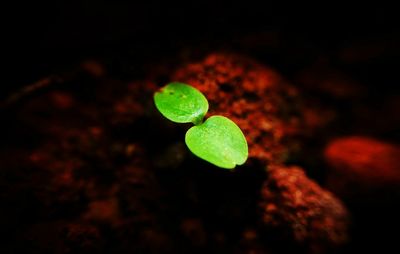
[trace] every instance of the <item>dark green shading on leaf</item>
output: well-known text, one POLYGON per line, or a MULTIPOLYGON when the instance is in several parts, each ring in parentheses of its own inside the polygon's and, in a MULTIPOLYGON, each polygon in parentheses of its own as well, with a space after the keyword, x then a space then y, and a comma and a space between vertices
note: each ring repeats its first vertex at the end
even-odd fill
POLYGON ((248 148, 246 140, 241 130, 234 122, 227 118, 222 116, 212 116, 203 123, 203 124, 190 128, 186 134, 185 140, 187 145, 193 154, 221 168, 233 169, 237 165, 242 165, 247 160, 248 154, 248 148))
POLYGON ((173 82, 164 87, 158 92, 156 92, 154 96, 155 104, 158 110, 168 119, 174 122, 181 123, 186 123, 191 122, 197 125, 201 123, 204 117, 208 110, 208 101, 201 92, 194 88, 188 85, 181 83, 177 82, 173 82))

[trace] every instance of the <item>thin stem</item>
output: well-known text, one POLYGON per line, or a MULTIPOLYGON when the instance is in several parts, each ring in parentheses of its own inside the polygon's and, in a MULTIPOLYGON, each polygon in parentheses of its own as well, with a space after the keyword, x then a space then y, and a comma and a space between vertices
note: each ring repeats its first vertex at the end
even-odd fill
POLYGON ((193 124, 197 126, 202 124, 203 122, 203 120, 204 116, 200 116, 198 117, 193 120, 193 124))

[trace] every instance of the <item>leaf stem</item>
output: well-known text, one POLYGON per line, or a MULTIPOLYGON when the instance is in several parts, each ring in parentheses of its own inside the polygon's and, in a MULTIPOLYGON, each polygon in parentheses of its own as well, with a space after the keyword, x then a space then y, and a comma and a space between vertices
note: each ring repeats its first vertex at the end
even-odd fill
POLYGON ((200 116, 196 118, 195 118, 192 123, 196 126, 200 125, 204 122, 203 121, 204 116, 200 116))

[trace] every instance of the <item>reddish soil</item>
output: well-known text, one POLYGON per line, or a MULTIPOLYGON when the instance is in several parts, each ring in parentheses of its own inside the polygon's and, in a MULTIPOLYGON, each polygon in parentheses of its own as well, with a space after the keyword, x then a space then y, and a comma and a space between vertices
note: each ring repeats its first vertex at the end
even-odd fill
POLYGON ((263 210, 263 221, 268 231, 272 228, 285 232, 289 239, 294 239, 311 253, 324 253, 335 248, 342 245, 348 241, 348 233, 349 215, 347 210, 342 202, 336 198, 329 192, 320 187, 316 182, 309 179, 301 168, 295 167, 271 167, 268 172, 269 177, 263 186, 262 193, 262 201, 260 204, 263 210))
MULTIPOLYGON (((294 162, 307 165, 307 159, 323 160, 304 145, 316 134, 327 133, 329 125, 338 114, 331 106, 313 108, 300 92, 301 88, 293 86, 274 70, 248 57, 229 53, 213 53, 198 61, 186 61, 183 65, 151 68, 148 78, 126 81, 107 73, 107 68, 94 61, 84 62, 77 72, 63 79, 46 79, 38 87, 46 87, 27 97, 20 94, 11 99, 5 115, 11 122, 4 133, 0 156, 2 202, 0 234, 6 235, 3 253, 282 253, 287 251, 301 253, 334 253, 347 247, 350 216, 344 204, 322 186, 326 169, 318 165, 311 169, 287 165, 294 162), (157 89, 171 80, 189 83, 203 92, 210 102, 209 115, 219 114, 229 117, 241 127, 248 141, 250 154, 248 163, 232 172, 214 167, 190 154, 184 143, 184 134, 188 126, 177 125, 166 120, 154 108, 152 95, 157 89), (318 182, 309 178, 317 171, 318 182), (332 112, 332 118, 319 112, 332 112)), ((397 167, 398 160, 392 165, 369 159, 378 151, 379 156, 391 160, 392 146, 369 140, 362 140, 355 143, 332 143, 326 150, 327 163, 334 172, 353 172, 364 179, 375 176, 374 170, 382 170, 383 179, 391 178, 397 167), (367 172, 351 155, 358 154, 361 143, 361 153, 366 156, 367 172)), ((351 88, 348 94, 343 87, 335 91, 328 81, 327 90, 343 99, 357 91, 351 88)), ((318 138, 317 149, 329 136, 325 135, 318 138)))

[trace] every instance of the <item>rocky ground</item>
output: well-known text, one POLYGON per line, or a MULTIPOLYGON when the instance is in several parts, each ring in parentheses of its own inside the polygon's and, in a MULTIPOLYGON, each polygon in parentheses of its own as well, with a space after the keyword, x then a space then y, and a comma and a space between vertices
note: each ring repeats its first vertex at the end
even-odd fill
MULTIPOLYGON (((142 78, 122 79, 100 61, 85 61, 74 71, 46 78, 9 98, 1 107, 4 121, 0 158, 1 230, 3 237, 2 253, 22 252, 27 253, 288 253, 347 253, 364 248, 377 248, 384 240, 380 230, 394 222, 395 209, 386 214, 398 202, 400 178, 400 148, 391 137, 397 111, 387 105, 389 117, 383 118, 366 132, 365 127, 375 109, 366 105, 366 88, 330 66, 319 65, 307 67, 290 80, 271 67, 244 54, 220 51, 193 58, 188 57, 180 64, 168 60, 153 64, 142 78), (170 81, 187 82, 204 93, 210 104, 210 113, 227 116, 238 124, 246 136, 249 146, 249 161, 232 172, 214 167, 190 154, 183 141, 187 126, 176 125, 164 119, 153 106, 153 92, 170 81), (362 232, 369 228, 378 232, 368 234, 362 232), (364 239, 375 240, 365 244, 364 239), (348 105, 354 106, 349 114, 348 105)), ((390 105, 397 103, 394 97, 386 103, 390 105)), ((394 243, 387 237, 388 245, 394 243)))

